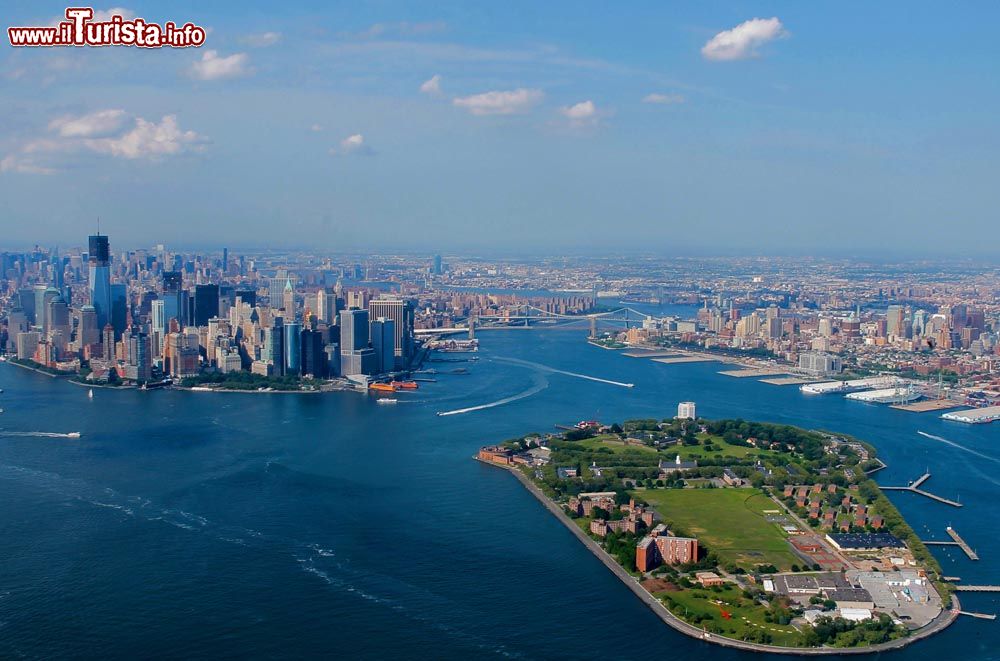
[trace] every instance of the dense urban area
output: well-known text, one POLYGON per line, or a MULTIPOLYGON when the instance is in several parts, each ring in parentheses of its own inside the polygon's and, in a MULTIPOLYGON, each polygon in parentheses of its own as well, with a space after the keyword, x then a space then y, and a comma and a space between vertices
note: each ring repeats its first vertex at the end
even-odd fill
POLYGON ((321 256, 304 252, 245 254, 169 250, 165 247, 114 251, 108 235, 94 234, 85 247, 1 252, 0 347, 17 364, 99 385, 259 390, 399 389, 420 368, 430 350, 476 350, 476 330, 590 321, 590 342, 611 349, 637 349, 662 362, 714 359, 742 363, 757 376, 777 376, 784 383, 801 383, 804 392, 856 391, 848 396, 922 410, 974 407, 975 414, 947 414, 967 422, 989 422, 1000 413, 1000 271, 972 263, 889 265, 825 259, 701 258, 562 258, 506 260, 432 256, 321 256))

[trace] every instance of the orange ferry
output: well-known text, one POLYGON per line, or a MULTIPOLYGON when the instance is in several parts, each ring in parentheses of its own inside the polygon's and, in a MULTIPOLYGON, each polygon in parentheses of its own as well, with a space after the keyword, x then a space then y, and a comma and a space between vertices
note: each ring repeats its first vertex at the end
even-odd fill
POLYGON ((393 384, 381 383, 373 383, 369 385, 369 389, 374 391, 381 392, 396 392, 397 388, 393 384))
POLYGON ((390 385, 396 388, 406 390, 415 390, 419 388, 419 384, 414 381, 392 381, 390 385))

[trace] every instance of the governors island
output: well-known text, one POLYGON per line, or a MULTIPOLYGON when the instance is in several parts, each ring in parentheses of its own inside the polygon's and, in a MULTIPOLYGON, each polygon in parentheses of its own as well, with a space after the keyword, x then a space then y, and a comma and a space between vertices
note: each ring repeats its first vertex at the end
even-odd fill
POLYGON ((707 420, 696 417, 693 403, 684 403, 676 418, 631 420, 608 425, 595 421, 581 422, 559 434, 532 434, 481 448, 477 460, 508 469, 664 622, 680 632, 707 642, 754 651, 805 655, 863 653, 900 648, 947 628, 962 611, 937 561, 869 475, 883 467, 870 444, 839 434, 740 420, 707 420))

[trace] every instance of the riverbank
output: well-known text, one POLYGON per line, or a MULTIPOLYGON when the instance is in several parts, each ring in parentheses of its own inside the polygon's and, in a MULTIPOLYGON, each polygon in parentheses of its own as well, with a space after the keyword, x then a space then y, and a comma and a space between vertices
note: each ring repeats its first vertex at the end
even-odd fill
POLYGON ((71 375, 68 374, 54 374, 44 370, 19 363, 11 360, 6 360, 4 363, 44 375, 51 378, 57 378, 71 375))
POLYGON ((905 637, 871 646, 847 648, 833 647, 787 647, 743 641, 706 632, 682 620, 669 611, 663 603, 649 592, 593 539, 589 536, 553 501, 517 467, 498 464, 475 457, 478 462, 509 471, 537 499, 596 557, 666 624, 675 630, 700 641, 746 651, 798 656, 843 655, 868 654, 898 650, 943 631, 955 621, 962 608, 956 595, 952 595, 952 608, 943 611, 929 624, 905 637))

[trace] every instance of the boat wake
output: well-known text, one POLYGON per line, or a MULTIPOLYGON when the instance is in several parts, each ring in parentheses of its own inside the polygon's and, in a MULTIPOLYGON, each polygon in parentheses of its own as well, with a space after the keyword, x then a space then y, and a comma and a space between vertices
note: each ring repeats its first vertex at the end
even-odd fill
POLYGON ((551 373, 555 373, 573 377, 617 386, 627 388, 633 388, 635 384, 629 383, 625 383, 597 377, 558 369, 545 365, 529 361, 519 359, 503 357, 494 357, 495 360, 521 366, 530 367, 551 373))
POLYGON ((518 394, 485 404, 464 408, 441 412, 436 413, 439 416, 445 416, 458 415, 491 408, 504 405, 534 395, 548 387, 548 380, 543 376, 537 374, 533 376, 534 385, 530 388, 518 394))
POLYGON ((8 431, 0 430, 0 436, 21 437, 34 437, 57 438, 79 438, 81 433, 77 432, 63 433, 34 431, 8 431))
POLYGON ((987 455, 944 438, 921 431, 917 431, 918 434, 927 438, 941 442, 955 448, 979 457, 995 463, 1000 463, 1000 459, 987 455))

